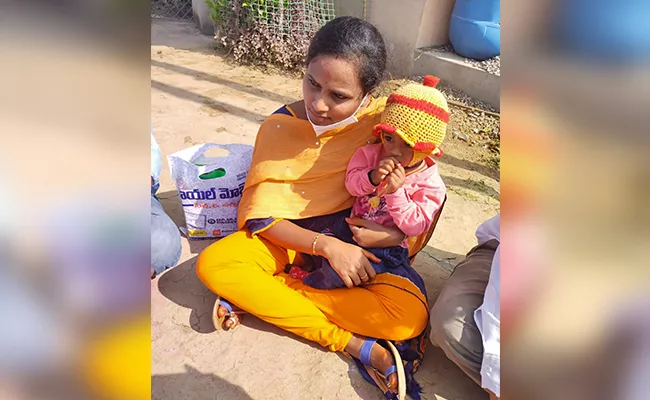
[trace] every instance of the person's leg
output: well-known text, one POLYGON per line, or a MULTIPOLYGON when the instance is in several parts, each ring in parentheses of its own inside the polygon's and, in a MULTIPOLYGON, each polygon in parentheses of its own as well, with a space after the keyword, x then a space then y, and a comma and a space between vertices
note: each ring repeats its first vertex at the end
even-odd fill
POLYGON ((181 254, 181 239, 179 229, 165 212, 159 201, 152 194, 151 199, 151 268, 157 275, 166 269, 175 266, 179 261, 181 254))
POLYGON ((473 248, 456 268, 444 286, 431 311, 431 324, 432 328, 430 338, 433 344, 440 347, 449 359, 451 360, 479 385, 481 380, 480 372, 483 355, 482 337, 474 319, 474 312, 482 303, 489 277, 491 266, 498 242, 494 240, 473 248))
POLYGON ((406 282, 389 282, 358 287, 327 290, 322 290, 311 287, 298 280, 284 274, 277 277, 291 288, 307 298, 331 321, 342 328, 360 335, 397 341, 406 340, 417 336, 426 328, 428 313, 424 296, 418 297, 399 287, 399 283, 407 285, 411 283, 402 278, 382 275, 375 276, 375 281, 388 280, 402 280, 406 282))
POLYGON ((273 276, 283 271, 286 265, 295 262, 296 253, 277 246, 259 237, 249 237, 246 232, 239 231, 209 246, 198 257, 196 267, 198 276, 207 287, 241 309, 250 313, 271 324, 328 348, 332 351, 343 351, 352 337, 351 332, 338 326, 330 321, 312 302, 273 276))

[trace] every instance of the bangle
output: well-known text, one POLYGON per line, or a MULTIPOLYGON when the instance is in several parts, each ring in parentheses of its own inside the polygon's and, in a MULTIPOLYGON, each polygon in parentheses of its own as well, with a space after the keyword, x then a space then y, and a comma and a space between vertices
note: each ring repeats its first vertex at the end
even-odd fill
POLYGON ((316 255, 316 245, 318 238, 323 234, 319 233, 314 237, 312 244, 312 255, 316 255))

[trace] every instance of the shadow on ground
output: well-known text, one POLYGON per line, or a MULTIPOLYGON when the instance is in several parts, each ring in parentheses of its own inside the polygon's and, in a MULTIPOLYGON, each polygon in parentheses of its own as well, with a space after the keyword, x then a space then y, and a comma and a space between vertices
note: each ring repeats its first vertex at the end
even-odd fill
POLYGON ((256 123, 259 123, 265 120, 267 116, 229 104, 214 99, 204 95, 195 93, 191 91, 166 84, 155 80, 151 80, 151 87, 185 100, 193 101, 201 106, 205 106, 218 113, 227 113, 239 117, 244 118, 256 123))
POLYGON ((423 386, 422 400, 432 400, 443 399, 454 400, 458 399, 489 400, 489 395, 450 360, 446 356, 440 348, 434 346, 429 342, 423 362, 415 376, 417 381, 423 386))
POLYGON ((151 66, 167 69, 166 70, 192 77, 197 79, 216 84, 228 86, 233 89, 253 95, 272 100, 284 104, 289 104, 297 100, 296 99, 281 95, 261 88, 243 84, 219 77, 215 75, 182 66, 180 66, 162 61, 151 59, 151 66))
POLYGON ((171 218, 176 225, 180 227, 185 225, 185 218, 183 212, 183 210, 177 190, 171 190, 166 192, 158 192, 156 195, 164 209, 166 214, 171 218))
MULTIPOLYGON (((165 212, 178 227, 185 227, 185 218, 179 196, 177 190, 172 190, 165 192, 159 192, 157 196, 165 212)), ((198 254, 211 244, 217 241, 217 239, 195 239, 186 241, 189 245, 191 254, 198 254)))
POLYGON ((469 190, 484 194, 500 202, 500 193, 493 188, 484 183, 483 181, 479 181, 471 179, 465 179, 444 175, 440 175, 448 188, 455 187, 462 187, 469 190))
MULTIPOLYGON (((163 273, 158 279, 158 288, 161 294, 174 303, 191 310, 189 325, 195 332, 206 334, 212 333, 216 330, 212 321, 212 312, 217 295, 212 292, 201 282, 196 273, 196 265, 197 255, 190 259, 163 273)), ((325 351, 322 347, 304 339, 291 334, 273 325, 267 323, 252 315, 245 315, 242 319, 242 325, 254 330, 272 333, 278 336, 290 337, 320 351, 325 351)))
POLYGON ((242 388, 227 381, 213 374, 205 374, 185 364, 186 372, 177 374, 161 375, 152 375, 151 398, 155 400, 176 400, 181 399, 204 400, 213 400, 217 399, 230 400, 254 400, 242 388))
POLYGON ((487 177, 500 181, 500 174, 499 170, 489 167, 483 164, 462 159, 458 158, 447 153, 445 153, 438 161, 442 164, 447 164, 470 171, 474 171, 479 173, 487 177))
POLYGON ((181 306, 191 310, 189 325, 194 331, 201 333, 213 333, 215 329, 211 320, 211 315, 216 296, 201 282, 196 274, 196 255, 190 259, 163 273, 158 279, 158 288, 161 294, 173 302, 181 306))

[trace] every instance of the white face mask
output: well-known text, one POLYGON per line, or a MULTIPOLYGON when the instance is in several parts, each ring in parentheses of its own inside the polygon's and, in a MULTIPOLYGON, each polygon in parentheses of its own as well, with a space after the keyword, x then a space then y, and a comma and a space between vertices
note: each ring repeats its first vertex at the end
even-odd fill
POLYGON ((355 115, 359 110, 366 100, 368 96, 368 93, 362 100, 358 107, 352 114, 352 115, 336 123, 328 125, 315 125, 309 117, 309 113, 306 111, 307 118, 316 134, 317 137, 328 131, 344 127, 351 124, 358 122, 358 120, 355 115))

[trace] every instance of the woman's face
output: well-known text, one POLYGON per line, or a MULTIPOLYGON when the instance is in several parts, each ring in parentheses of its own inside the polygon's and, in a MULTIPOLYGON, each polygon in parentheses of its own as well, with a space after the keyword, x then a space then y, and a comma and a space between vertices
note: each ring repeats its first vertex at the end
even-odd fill
POLYGON ((340 121, 351 116, 357 109, 364 96, 363 89, 359 80, 356 65, 350 61, 330 56, 319 56, 310 62, 303 80, 303 94, 307 113, 312 122, 316 125, 329 125, 340 121))

